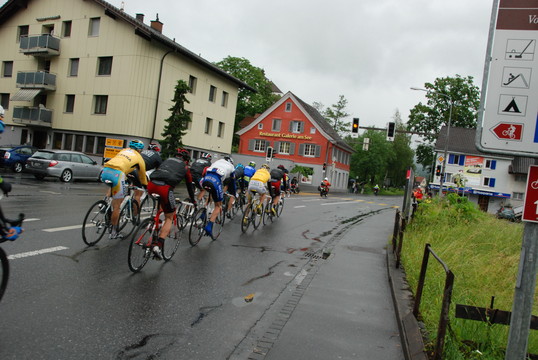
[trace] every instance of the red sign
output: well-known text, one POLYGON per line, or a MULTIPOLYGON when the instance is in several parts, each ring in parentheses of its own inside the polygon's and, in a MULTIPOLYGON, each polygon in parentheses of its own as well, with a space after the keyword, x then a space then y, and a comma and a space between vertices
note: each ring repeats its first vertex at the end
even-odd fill
POLYGON ((491 129, 494 134, 500 139, 512 140, 517 141, 521 141, 522 136, 523 124, 505 123, 499 123, 491 129))
POLYGON ((531 165, 529 168, 529 172, 527 180, 526 190, 524 202, 524 206, 522 218, 523 221, 534 222, 538 222, 538 165, 531 165))

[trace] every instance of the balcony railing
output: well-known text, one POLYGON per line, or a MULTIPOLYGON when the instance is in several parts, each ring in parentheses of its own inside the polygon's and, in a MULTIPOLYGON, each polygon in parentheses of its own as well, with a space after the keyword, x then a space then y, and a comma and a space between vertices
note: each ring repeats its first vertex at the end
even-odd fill
POLYGON ((51 56, 56 56, 60 54, 60 38, 55 37, 49 34, 43 34, 41 35, 31 35, 24 37, 24 36, 20 38, 20 48, 19 52, 23 53, 26 55, 30 55, 46 57, 51 56))
POLYGON ((52 110, 41 107, 13 107, 13 122, 23 124, 39 126, 50 127, 52 126, 52 110))
POLYGON ((17 72, 16 86, 19 88, 38 89, 52 90, 56 90, 56 75, 43 71, 39 71, 35 72, 17 72))

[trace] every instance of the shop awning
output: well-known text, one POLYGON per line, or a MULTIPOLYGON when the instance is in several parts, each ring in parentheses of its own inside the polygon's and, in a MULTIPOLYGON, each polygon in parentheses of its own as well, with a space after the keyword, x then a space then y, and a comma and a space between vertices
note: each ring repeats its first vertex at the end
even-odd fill
POLYGON ((12 101, 30 101, 34 99, 41 91, 41 89, 20 89, 18 92, 13 95, 10 99, 12 101))

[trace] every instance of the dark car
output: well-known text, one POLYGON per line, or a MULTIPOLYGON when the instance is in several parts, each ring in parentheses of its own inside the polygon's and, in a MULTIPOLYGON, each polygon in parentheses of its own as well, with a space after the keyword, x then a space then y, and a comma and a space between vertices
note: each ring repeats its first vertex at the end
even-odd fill
POLYGON ((42 149, 35 152, 27 161, 26 171, 33 174, 38 179, 42 179, 47 176, 56 177, 65 182, 69 182, 76 179, 87 180, 92 180, 99 181, 99 177, 102 167, 95 161, 83 153, 74 151, 62 150, 52 150, 42 149))
POLYGON ((0 166, 8 168, 11 168, 14 172, 19 173, 24 170, 27 159, 33 155, 38 149, 35 147, 28 145, 2 145, 0 148, 0 166))

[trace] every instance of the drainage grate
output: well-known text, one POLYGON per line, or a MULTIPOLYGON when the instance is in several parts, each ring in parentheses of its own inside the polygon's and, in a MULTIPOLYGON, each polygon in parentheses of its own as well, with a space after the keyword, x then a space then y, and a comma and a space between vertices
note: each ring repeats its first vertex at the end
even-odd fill
POLYGON ((315 253, 309 252, 305 252, 304 255, 305 256, 309 257, 313 259, 325 259, 328 257, 324 256, 320 256, 315 253))

